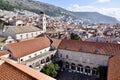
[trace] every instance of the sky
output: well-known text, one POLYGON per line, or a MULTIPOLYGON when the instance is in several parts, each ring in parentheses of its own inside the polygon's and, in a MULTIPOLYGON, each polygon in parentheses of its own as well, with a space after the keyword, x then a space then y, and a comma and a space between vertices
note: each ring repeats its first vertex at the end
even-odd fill
POLYGON ((36 0, 39 1, 51 4, 57 6, 61 7, 70 11, 79 12, 97 12, 101 13, 105 15, 111 16, 117 18, 119 21, 120 19, 120 0, 36 0))

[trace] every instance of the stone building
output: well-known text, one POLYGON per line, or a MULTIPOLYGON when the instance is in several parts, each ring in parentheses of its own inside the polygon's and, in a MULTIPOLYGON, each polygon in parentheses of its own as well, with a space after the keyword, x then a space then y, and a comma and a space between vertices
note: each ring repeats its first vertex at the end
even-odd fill
POLYGON ((56 43, 51 43, 50 39, 46 37, 40 37, 38 38, 29 40, 23 41, 17 43, 13 43, 6 45, 7 49, 10 53, 9 54, 9 58, 10 58, 18 62, 26 65, 35 69, 39 70, 46 64, 50 62, 52 61, 50 60, 53 60, 55 56, 56 51, 57 53, 57 48, 55 47, 59 44, 56 45, 56 43))
POLYGON ((39 28, 32 26, 10 26, 12 27, 8 27, 8 29, 4 32, 4 36, 7 38, 9 36, 10 36, 15 40, 20 40, 18 41, 25 40, 35 38, 37 36, 45 32, 39 28))
POLYGON ((29 67, 19 63, 10 59, 5 58, 1 57, 0 58, 0 63, 1 61, 0 68, 0 73, 1 71, 0 76, 0 80, 57 80, 49 76, 35 70, 29 67))
POLYGON ((5 54, 5 56, 2 56, 8 58, 23 64, 33 68, 40 71, 44 65, 49 63, 53 60, 62 60, 63 62, 63 67, 64 69, 69 71, 70 72, 74 72, 92 76, 96 76, 97 74, 97 68, 100 66, 108 66, 108 79, 106 80, 119 80, 119 70, 120 68, 119 61, 120 45, 118 44, 108 43, 96 42, 92 42, 73 40, 65 40, 51 39, 47 36, 45 37, 41 37, 29 40, 19 42, 15 43, 8 44, 6 45, 7 51, 1 51, 0 53, 1 55, 5 54), (116 69, 113 69, 114 68, 116 69))
POLYGON ((77 72, 89 75, 97 75, 97 68, 100 66, 108 66, 109 58, 117 53, 118 53, 119 49, 120 49, 120 45, 116 44, 103 43, 91 42, 84 41, 68 40, 62 40, 58 48, 58 57, 60 61, 61 59, 64 63, 64 68, 70 71, 77 72))

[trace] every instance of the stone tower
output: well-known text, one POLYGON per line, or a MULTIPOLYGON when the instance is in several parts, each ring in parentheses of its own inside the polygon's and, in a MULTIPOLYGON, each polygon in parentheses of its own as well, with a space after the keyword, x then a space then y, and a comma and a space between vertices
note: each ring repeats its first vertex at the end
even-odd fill
POLYGON ((39 20, 39 25, 43 30, 44 31, 46 32, 46 17, 44 12, 40 12, 40 17, 39 18, 40 22, 39 20))

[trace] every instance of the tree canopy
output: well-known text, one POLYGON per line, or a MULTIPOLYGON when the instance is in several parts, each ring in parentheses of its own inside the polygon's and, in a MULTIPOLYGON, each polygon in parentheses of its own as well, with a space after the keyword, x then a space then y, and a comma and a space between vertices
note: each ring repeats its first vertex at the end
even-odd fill
POLYGON ((99 80, 107 80, 107 71, 108 67, 104 66, 99 66, 97 70, 99 74, 99 80))
POLYGON ((58 64, 52 62, 52 63, 49 64, 44 66, 44 68, 40 71, 52 77, 56 77, 60 68, 58 64))
POLYGON ((14 8, 11 4, 10 6, 10 3, 6 1, 6 2, 2 0, 0 0, 0 9, 5 10, 11 11, 15 9, 14 8))
POLYGON ((71 33, 71 40, 80 40, 80 38, 77 34, 71 33))

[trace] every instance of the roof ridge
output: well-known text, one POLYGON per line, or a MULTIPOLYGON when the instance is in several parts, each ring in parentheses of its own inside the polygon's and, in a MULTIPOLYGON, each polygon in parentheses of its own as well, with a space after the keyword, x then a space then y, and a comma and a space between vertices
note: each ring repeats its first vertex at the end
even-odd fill
POLYGON ((45 77, 46 79, 45 80, 55 80, 55 79, 49 76, 47 76, 47 75, 37 71, 25 65, 19 63, 15 61, 8 59, 9 58, 0 57, 0 59, 6 62, 16 68, 28 75, 38 80, 43 80, 45 77), (31 70, 32 72, 33 73, 30 72, 31 70))

